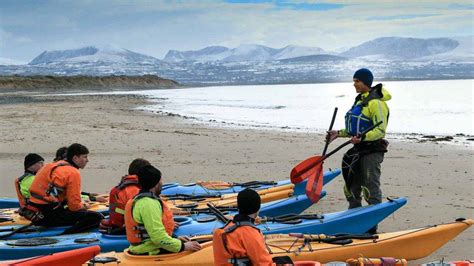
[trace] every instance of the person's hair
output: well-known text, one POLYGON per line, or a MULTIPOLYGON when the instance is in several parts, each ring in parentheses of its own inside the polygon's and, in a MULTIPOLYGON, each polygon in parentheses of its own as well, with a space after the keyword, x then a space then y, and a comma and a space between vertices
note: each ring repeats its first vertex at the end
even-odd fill
POLYGON ((150 162, 146 160, 141 158, 137 158, 132 161, 129 166, 128 173, 130 175, 136 175, 138 174, 138 170, 142 167, 148 165, 150 165, 150 162))
POLYGON ((89 150, 85 146, 78 143, 73 143, 75 144, 71 144, 67 149, 67 154, 66 156, 68 161, 72 162, 72 158, 75 156, 86 155, 84 154, 89 154, 89 150))
POLYGON ((55 157, 53 161, 66 160, 67 153, 68 147, 64 146, 65 147, 60 147, 56 152, 56 153, 55 157))

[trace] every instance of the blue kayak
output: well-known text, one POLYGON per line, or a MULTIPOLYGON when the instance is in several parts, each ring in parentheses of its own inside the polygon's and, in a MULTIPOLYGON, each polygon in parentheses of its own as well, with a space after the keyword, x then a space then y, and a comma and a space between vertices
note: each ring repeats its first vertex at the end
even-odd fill
MULTIPOLYGON (((161 195, 175 195, 220 195, 233 193, 237 193, 246 188, 251 188, 255 190, 259 190, 271 188, 273 187, 291 184, 290 178, 285 180, 277 181, 278 182, 270 181, 252 181, 244 183, 234 185, 228 188, 224 189, 214 189, 206 188, 195 183, 193 183, 182 185, 178 183, 169 183, 165 184, 162 190, 161 195)), ((323 184, 326 184, 330 181, 336 177, 341 173, 341 169, 337 169, 324 172, 324 177, 323 184)), ((306 179, 305 181, 295 185, 294 195, 300 195, 305 194, 305 189, 307 181, 306 179)))
MULTIPOLYGON (((300 213, 309 208, 313 203, 304 195, 298 195, 289 198, 283 199, 262 204, 260 212, 260 216, 277 216, 285 214, 290 210, 294 213, 300 213)), ((67 227, 53 227, 31 226, 22 231, 3 239, 20 239, 38 237, 47 237, 60 235, 67 227)), ((5 226, 0 226, 0 238, 4 235, 8 234, 14 230, 21 227, 23 225, 9 225, 5 226)), ((233 215, 236 213, 237 209, 230 208, 227 212, 228 214, 233 215)), ((192 215, 192 218, 201 217, 204 215, 192 215)), ((322 192, 322 198, 326 195, 325 191, 322 192)), ((97 229, 92 230, 97 232, 97 229)))
POLYGON ((0 209, 7 208, 15 208, 19 207, 19 204, 18 199, 14 198, 0 198, 0 209))
MULTIPOLYGON (((330 213, 320 216, 309 217, 310 215, 303 216, 283 222, 268 221, 258 226, 264 234, 289 233, 296 233, 315 234, 319 233, 330 234, 344 233, 355 234, 364 233, 401 207, 408 201, 404 198, 397 198, 380 204, 357 208, 340 212, 330 213)), ((96 232, 94 233, 88 233, 38 238, 0 241, 0 260, 20 259, 21 258, 53 253, 95 245, 100 245, 102 252, 117 251, 122 251, 130 245, 124 236, 116 236, 106 235, 96 232)), ((200 217, 203 221, 199 222, 190 217, 176 217, 176 220, 180 223, 180 227, 175 231, 176 235, 188 235, 211 234, 213 229, 221 227, 225 224, 218 221, 213 221, 205 222, 206 217, 200 217)))
MULTIPOLYGON (((275 182, 271 181, 251 181, 225 189, 208 189, 194 183, 182 185, 178 183, 167 183, 163 185, 162 192, 161 194, 171 196, 175 195, 212 196, 217 196, 225 194, 236 193, 248 187, 256 190, 260 190, 278 186, 291 184, 290 179, 275 182)), ((5 208, 15 208, 19 207, 18 199, 14 198, 0 198, 0 209, 5 208)), ((326 184, 336 177, 341 173, 340 169, 325 171, 323 183, 326 184)), ((305 188, 307 181, 307 180, 299 184, 295 185, 294 195, 300 195, 305 193, 305 188)))

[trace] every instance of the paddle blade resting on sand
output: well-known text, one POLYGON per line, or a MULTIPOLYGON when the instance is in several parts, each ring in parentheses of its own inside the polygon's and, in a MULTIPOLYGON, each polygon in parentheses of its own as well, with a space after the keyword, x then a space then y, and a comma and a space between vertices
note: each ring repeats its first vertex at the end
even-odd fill
MULTIPOLYGON (((306 187, 306 194, 309 199, 314 203, 316 203, 320 200, 323 184, 323 163, 321 160, 321 163, 319 163, 309 171, 306 173, 310 173, 306 187)), ((321 156, 315 156, 318 157, 323 157, 321 156)))

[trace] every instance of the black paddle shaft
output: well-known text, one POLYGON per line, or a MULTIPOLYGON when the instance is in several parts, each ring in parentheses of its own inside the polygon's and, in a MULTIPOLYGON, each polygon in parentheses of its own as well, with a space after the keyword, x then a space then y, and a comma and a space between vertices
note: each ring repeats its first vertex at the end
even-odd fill
POLYGON ((324 149, 322 155, 324 156, 326 154, 329 143, 329 131, 331 131, 333 127, 337 113, 338 109, 339 108, 335 107, 332 118, 329 129, 328 134, 326 138, 326 141, 324 149))
MULTIPOLYGON (((332 151, 325 155, 321 156, 321 158, 315 162, 309 165, 303 169, 299 171, 299 174, 305 173, 311 169, 316 166, 329 157, 344 147, 351 143, 351 140, 348 140, 336 148, 332 151)), ((370 131, 377 127, 378 126, 383 122, 381 121, 379 121, 379 122, 368 128, 359 135, 359 136, 363 137, 364 136, 370 131)))
POLYGON ((19 232, 23 231, 28 228, 32 226, 33 224, 34 223, 30 223, 25 225, 24 225, 15 229, 9 233, 4 235, 0 235, 0 239, 4 239, 9 237, 19 232))
POLYGON ((215 206, 210 203, 207 203, 207 205, 209 209, 209 211, 213 213, 216 217, 218 219, 224 223, 227 223, 229 221, 222 212, 215 207, 215 206))
MULTIPOLYGON (((322 161, 338 151, 352 142, 350 141, 352 140, 348 140, 326 155, 323 155, 322 159, 321 157, 321 161, 322 161)), ((370 131, 372 130, 381 124, 382 124, 382 121, 379 121, 379 122, 366 129, 366 130, 359 134, 358 136, 363 137, 370 131)))

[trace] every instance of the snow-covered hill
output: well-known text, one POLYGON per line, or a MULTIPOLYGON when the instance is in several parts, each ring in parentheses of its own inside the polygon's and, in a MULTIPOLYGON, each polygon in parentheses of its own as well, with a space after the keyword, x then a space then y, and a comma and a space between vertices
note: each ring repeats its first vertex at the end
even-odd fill
POLYGON ((35 58, 28 64, 32 65, 54 63, 62 62, 65 63, 108 63, 139 64, 156 63, 160 61, 153 57, 130 51, 131 50, 124 49, 110 45, 102 46, 103 47, 90 46, 77 49, 49 51, 45 51, 35 58))
POLYGON ((340 56, 351 57, 358 57, 377 56, 378 58, 393 59, 414 59, 448 52, 453 50, 459 46, 459 42, 453 39, 447 38, 436 38, 426 39, 414 38, 392 37, 383 37, 369 41, 357 46, 353 47, 346 51, 341 53, 340 56))
POLYGON ((452 50, 446 52, 428 56, 420 58, 420 60, 433 61, 438 61, 438 60, 458 62, 461 61, 474 61, 474 47, 473 36, 467 36, 463 37, 457 37, 449 38, 458 42, 460 44, 452 50))
POLYGON ((211 46, 195 51, 185 51, 169 50, 163 60, 169 62, 192 61, 213 61, 222 60, 226 56, 225 52, 229 51, 229 48, 221 46, 211 46))
POLYGON ((314 55, 323 54, 327 53, 322 49, 318 47, 310 47, 291 45, 289 45, 279 50, 280 51, 273 56, 274 60, 279 60, 298 57, 314 55))

